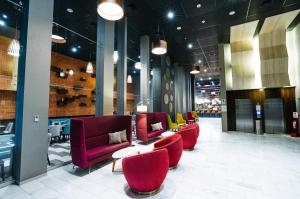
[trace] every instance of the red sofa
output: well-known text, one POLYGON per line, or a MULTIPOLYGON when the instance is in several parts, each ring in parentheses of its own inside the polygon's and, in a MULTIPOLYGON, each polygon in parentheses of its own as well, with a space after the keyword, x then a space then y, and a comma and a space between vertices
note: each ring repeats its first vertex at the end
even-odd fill
POLYGON ((132 120, 131 116, 102 116, 100 117, 95 117, 77 118, 71 120, 71 128, 70 137, 71 151, 73 164, 83 169, 87 169, 92 165, 100 162, 106 159, 111 158, 112 153, 118 150, 126 147, 131 146, 132 140, 132 120), (128 141, 117 144, 109 144, 109 138, 108 133, 111 133, 123 130, 126 129, 127 137, 128 141))
POLYGON ((137 114, 136 119, 136 129, 137 139, 143 141, 143 142, 147 142, 159 136, 166 131, 166 113, 162 112, 152 112, 154 113, 149 113, 137 114), (152 131, 151 124, 157 123, 161 121, 163 129, 162 130, 152 131))
POLYGON ((166 149, 168 150, 169 158, 169 168, 174 168, 177 166, 182 154, 183 148, 183 143, 181 135, 175 134, 174 135, 164 138, 154 144, 154 150, 166 149))
POLYGON ((123 159, 122 164, 124 176, 129 186, 133 192, 138 193, 149 193, 154 192, 158 190, 162 184, 167 174, 169 166, 169 162, 168 153, 167 149, 162 149, 147 153, 129 157, 123 159))
POLYGON ((199 135, 197 128, 195 125, 188 125, 187 127, 183 128, 179 131, 178 130, 177 134, 181 135, 183 142, 183 149, 192 150, 193 150, 197 142, 197 139, 199 135))

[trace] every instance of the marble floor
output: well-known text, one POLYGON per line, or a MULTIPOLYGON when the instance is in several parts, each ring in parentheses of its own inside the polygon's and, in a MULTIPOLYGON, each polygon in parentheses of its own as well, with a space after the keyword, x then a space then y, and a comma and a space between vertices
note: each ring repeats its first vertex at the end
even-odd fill
MULTIPOLYGON (((194 151, 184 151, 179 167, 174 170, 170 170, 160 192, 153 196, 148 196, 150 198, 199 199, 197 198, 210 199, 284 199, 298 199, 300 196, 300 140, 291 138, 283 135, 259 135, 240 133, 221 133, 221 119, 202 118, 200 124, 201 132, 197 146, 194 151)), ((41 199, 46 198, 59 198, 74 199, 78 198, 91 199, 106 199, 113 198, 117 199, 128 198, 142 198, 147 196, 136 196, 129 191, 124 176, 120 173, 111 173, 111 162, 108 161, 94 168, 90 174, 86 172, 76 169, 70 164, 48 172, 47 176, 43 177, 20 186, 12 185, 0 190, 0 198, 28 199, 31 198, 41 199)))

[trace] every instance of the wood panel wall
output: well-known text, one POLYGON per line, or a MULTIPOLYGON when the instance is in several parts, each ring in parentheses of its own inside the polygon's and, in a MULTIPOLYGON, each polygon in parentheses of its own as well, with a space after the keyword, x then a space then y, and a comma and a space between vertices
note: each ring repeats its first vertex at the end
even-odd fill
POLYGON ((286 43, 286 30, 287 28, 299 13, 299 10, 295 10, 290 12, 266 18, 262 28, 259 35, 259 42, 261 65, 261 78, 263 87, 275 87, 290 86, 289 67, 289 61, 287 48, 286 43))
POLYGON ((232 77, 233 85, 232 90, 248 89, 259 88, 261 83, 257 81, 256 76, 256 67, 260 67, 255 65, 255 59, 259 59, 259 57, 255 57, 254 54, 253 38, 256 28, 258 24, 258 21, 251 22, 239 25, 233 26, 231 28, 230 40, 231 54, 232 77))
MULTIPOLYGON (((253 103, 252 109, 255 116, 255 107, 258 102, 261 106, 262 110, 264 110, 264 100, 270 98, 279 98, 283 99, 284 117, 285 117, 286 133, 290 133, 291 131, 292 115, 295 110, 296 112, 295 90, 294 86, 287 88, 273 88, 261 90, 256 89, 252 90, 229 91, 226 92, 227 98, 227 110, 231 110, 227 112, 228 121, 227 119, 228 131, 236 131, 236 120, 235 99, 251 99, 253 103)), ((262 118, 263 132, 264 130, 264 118, 262 118)))

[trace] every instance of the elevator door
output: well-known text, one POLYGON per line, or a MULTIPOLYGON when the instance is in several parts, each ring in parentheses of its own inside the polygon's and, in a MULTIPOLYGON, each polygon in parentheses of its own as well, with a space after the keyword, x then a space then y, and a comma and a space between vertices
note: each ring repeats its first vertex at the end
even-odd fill
POLYGON ((253 109, 253 105, 251 100, 249 99, 237 99, 235 100, 236 114, 236 129, 237 131, 248 132, 254 132, 254 124, 253 109))
POLYGON ((278 98, 274 98, 272 99, 266 99, 264 103, 265 121, 265 132, 268 133, 276 134, 285 133, 284 113, 283 110, 283 103, 282 99, 278 98))

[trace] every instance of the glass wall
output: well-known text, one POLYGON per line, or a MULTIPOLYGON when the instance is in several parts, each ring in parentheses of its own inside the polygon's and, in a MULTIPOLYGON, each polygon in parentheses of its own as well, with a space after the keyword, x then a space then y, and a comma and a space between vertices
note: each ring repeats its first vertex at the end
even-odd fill
POLYGON ((0 184, 8 181, 12 179, 12 172, 14 143, 16 111, 16 99, 18 75, 18 66, 21 46, 19 42, 20 34, 21 20, 23 9, 23 5, 22 1, 12 1, 2 0, 0 3, 0 184))

